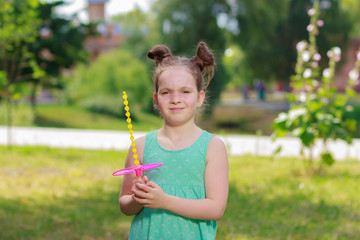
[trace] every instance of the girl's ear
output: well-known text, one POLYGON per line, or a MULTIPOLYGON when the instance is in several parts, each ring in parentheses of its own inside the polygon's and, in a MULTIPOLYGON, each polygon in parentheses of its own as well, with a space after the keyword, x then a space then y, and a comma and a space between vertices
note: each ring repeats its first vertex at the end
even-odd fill
POLYGON ((204 101, 205 97, 205 93, 202 89, 199 93, 198 98, 197 106, 199 109, 202 105, 204 101))
POLYGON ((153 98, 156 105, 158 104, 157 93, 153 93, 153 98))

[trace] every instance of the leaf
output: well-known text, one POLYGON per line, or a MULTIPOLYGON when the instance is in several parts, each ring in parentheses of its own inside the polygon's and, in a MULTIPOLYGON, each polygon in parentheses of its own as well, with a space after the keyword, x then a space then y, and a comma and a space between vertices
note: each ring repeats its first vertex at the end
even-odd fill
POLYGON ((296 100, 296 95, 294 94, 287 94, 286 96, 288 101, 291 102, 295 102, 296 100))
POLYGON ((303 144, 308 147, 314 144, 315 137, 314 130, 312 128, 308 128, 303 132, 304 133, 300 135, 300 138, 303 144))
POLYGON ((346 128, 351 131, 356 131, 357 121, 353 119, 347 119, 345 122, 346 128))
POLYGON ((333 164, 335 161, 331 153, 327 152, 325 152, 321 154, 321 158, 323 162, 329 166, 333 165, 333 164))
POLYGON ((348 98, 347 96, 343 95, 337 95, 335 99, 335 106, 337 106, 342 107, 346 105, 348 98))

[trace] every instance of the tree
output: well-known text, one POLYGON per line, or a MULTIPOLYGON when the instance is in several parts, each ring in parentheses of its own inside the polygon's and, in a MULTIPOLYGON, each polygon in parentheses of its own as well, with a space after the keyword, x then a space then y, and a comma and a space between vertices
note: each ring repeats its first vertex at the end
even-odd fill
POLYGON ((11 129, 12 121, 11 117, 12 107, 12 101, 16 91, 16 87, 18 87, 20 83, 32 78, 41 76, 42 72, 36 62, 34 54, 29 51, 30 44, 35 41, 38 31, 39 20, 37 14, 38 0, 15 0, 11 1, 1 0, 0 17, 0 61, 0 75, 2 86, 0 86, 1 98, 6 99, 7 109, 8 142, 8 146, 11 147, 11 129), (31 72, 27 71, 31 68, 31 72))
POLYGON ((172 51, 177 54, 192 56, 195 54, 195 47, 199 41, 205 41, 214 52, 217 60, 217 72, 209 87, 209 91, 211 96, 209 105, 213 105, 217 100, 227 80, 222 62, 222 58, 226 44, 225 32, 217 23, 217 18, 222 14, 226 12, 230 9, 226 1, 218 0, 200 0, 196 1, 188 0, 174 0, 170 1, 164 0, 159 0, 153 4, 153 10, 161 21, 159 27, 162 34, 162 39, 161 43, 169 46, 172 51))
POLYGON ((39 13, 39 17, 41 20, 39 28, 39 34, 34 42, 30 45, 30 50, 34 53, 36 62, 46 74, 40 78, 31 78, 32 88, 31 101, 34 111, 35 109, 36 101, 36 94, 39 84, 44 88, 54 88, 63 89, 65 84, 60 76, 64 69, 69 69, 77 63, 80 62, 86 63, 88 58, 88 53, 83 44, 87 36, 97 35, 95 23, 83 24, 84 23, 75 24, 70 20, 57 16, 54 12, 54 7, 64 4, 63 0, 53 2, 44 2, 39 5, 38 9, 39 13))
MULTIPOLYGON (((306 28, 309 21, 309 17, 306 13, 308 9, 312 6, 312 0, 275 0, 271 1, 261 0, 256 1, 248 0, 239 0, 232 6, 233 12, 233 17, 238 21, 239 34, 234 36, 234 41, 239 43, 246 56, 246 66, 251 72, 251 77, 267 81, 276 80, 287 82, 294 71, 294 64, 296 60, 295 44, 302 39, 306 39, 308 35, 306 28)), ((344 48, 346 44, 351 25, 347 16, 340 6, 337 0, 327 0, 320 3, 322 10, 322 18, 326 23, 318 37, 319 47, 319 51, 321 54, 325 53, 329 47, 335 45, 344 48)))

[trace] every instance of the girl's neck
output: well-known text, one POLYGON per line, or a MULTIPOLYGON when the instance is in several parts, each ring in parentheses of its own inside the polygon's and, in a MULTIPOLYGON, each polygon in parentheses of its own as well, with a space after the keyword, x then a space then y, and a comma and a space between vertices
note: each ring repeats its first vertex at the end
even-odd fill
POLYGON ((161 145, 165 148, 171 150, 177 150, 182 149, 189 146, 193 143, 199 138, 203 131, 193 123, 194 124, 190 124, 178 126, 170 126, 165 124, 162 128, 158 130, 158 140, 160 144, 161 145))

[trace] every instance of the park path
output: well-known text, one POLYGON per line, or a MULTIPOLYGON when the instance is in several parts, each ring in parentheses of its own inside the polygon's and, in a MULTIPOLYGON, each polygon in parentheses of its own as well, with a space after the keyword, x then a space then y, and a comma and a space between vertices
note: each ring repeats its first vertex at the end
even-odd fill
MULTIPOLYGON (((124 150, 128 149, 130 144, 129 133, 124 131, 93 130, 73 129, 20 127, 11 127, 11 144, 19 146, 44 146, 64 148, 98 149, 109 150, 124 150)), ((252 154, 262 156, 270 156, 275 149, 281 145, 283 149, 278 156, 292 156, 299 157, 301 145, 299 139, 287 137, 279 139, 273 142, 270 137, 264 136, 230 135, 218 135, 225 143, 228 149, 230 155, 235 155, 252 154)), ((331 142, 328 148, 333 152, 335 160, 342 160, 350 158, 360 160, 360 139, 354 139, 353 144, 348 145, 342 141, 331 142)), ((7 145, 8 141, 7 136, 7 128, 0 125, 0 145, 7 145)), ((314 157, 318 157, 322 150, 322 145, 318 141, 313 150, 314 157)), ((145 132, 135 132, 134 135, 135 138, 145 135, 145 132)))

